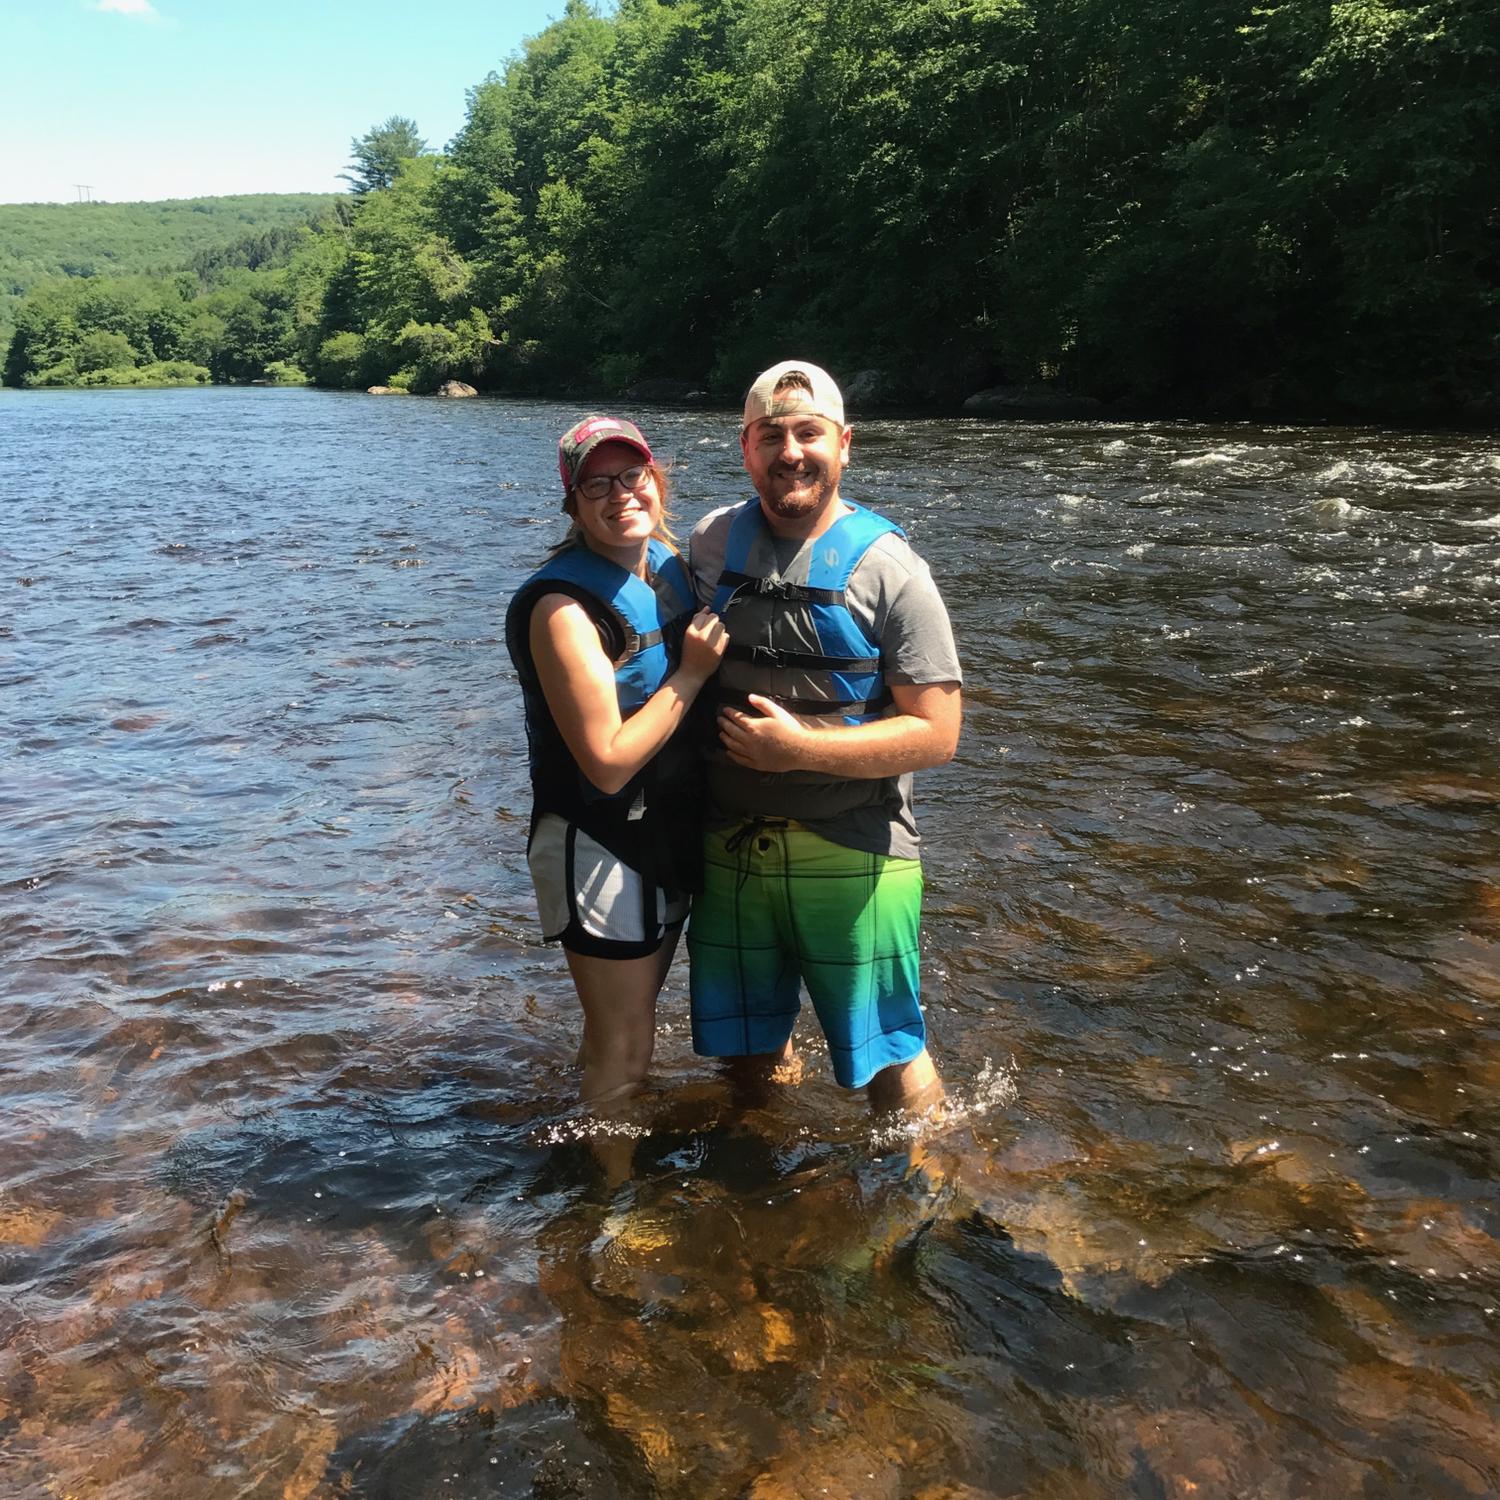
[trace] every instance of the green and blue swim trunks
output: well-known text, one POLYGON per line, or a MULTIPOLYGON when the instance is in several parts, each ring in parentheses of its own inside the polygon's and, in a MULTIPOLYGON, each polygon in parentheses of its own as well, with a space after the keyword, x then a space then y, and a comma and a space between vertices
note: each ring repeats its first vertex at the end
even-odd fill
POLYGON ((693 1046, 700 1055, 724 1057, 777 1053, 790 1038, 800 1007, 800 990, 804 984, 825 1034, 836 1080, 844 1087, 860 1088, 882 1069, 914 1059, 925 1047, 925 1027, 919 1003, 919 943, 922 873, 919 860, 879 855, 838 845, 792 821, 758 818, 706 833, 704 888, 694 899, 689 931, 693 1046))

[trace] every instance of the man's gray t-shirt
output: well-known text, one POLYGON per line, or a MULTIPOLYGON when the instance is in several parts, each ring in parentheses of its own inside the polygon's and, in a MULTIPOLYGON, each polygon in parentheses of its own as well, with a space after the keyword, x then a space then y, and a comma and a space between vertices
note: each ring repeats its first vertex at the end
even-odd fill
MULTIPOLYGON (((900 534, 886 533, 875 540, 853 570, 845 592, 845 604, 862 630, 879 645, 886 683, 911 686, 962 681, 948 613, 927 566, 900 534)), ((834 843, 871 852, 911 858, 918 855, 918 837, 913 813, 911 774, 889 779, 890 794, 884 801, 828 812, 842 801, 861 799, 840 796, 840 789, 859 793, 854 783, 808 773, 762 773, 732 764, 722 753, 714 753, 708 762, 709 820, 719 822, 755 814, 793 818, 834 843)), ((729 530, 738 505, 712 511, 694 528, 686 556, 700 605, 711 605, 724 562, 729 530)), ((791 539, 771 538, 777 571, 784 576, 811 543, 791 539)))

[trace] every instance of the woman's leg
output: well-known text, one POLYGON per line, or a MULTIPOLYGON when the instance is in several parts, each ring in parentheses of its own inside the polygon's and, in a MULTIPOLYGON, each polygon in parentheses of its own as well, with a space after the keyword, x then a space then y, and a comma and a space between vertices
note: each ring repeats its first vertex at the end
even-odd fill
POLYGON ((654 953, 642 958, 624 960, 593 957, 566 950, 566 958, 584 1013, 583 1039, 579 1057, 583 1070, 579 1096, 585 1104, 594 1105, 627 1098, 637 1091, 648 1073, 654 1048, 656 1000, 671 965, 680 933, 672 930, 654 953))

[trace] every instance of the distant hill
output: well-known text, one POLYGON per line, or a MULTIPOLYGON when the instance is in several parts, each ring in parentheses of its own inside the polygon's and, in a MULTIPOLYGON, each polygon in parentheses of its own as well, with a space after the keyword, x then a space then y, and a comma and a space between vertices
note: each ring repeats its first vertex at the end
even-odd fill
POLYGON ((196 254, 224 247, 254 234, 307 221, 325 214, 343 194, 261 194, 131 203, 0 204, 0 352, 9 341, 15 308, 26 291, 40 279, 61 274, 70 276, 148 274, 184 269, 196 254))

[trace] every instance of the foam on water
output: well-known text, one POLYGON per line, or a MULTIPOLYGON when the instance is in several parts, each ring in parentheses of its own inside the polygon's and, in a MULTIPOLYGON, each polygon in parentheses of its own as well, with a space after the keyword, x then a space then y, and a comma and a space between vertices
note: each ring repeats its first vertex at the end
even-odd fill
POLYGON ((1208 453, 1180 458, 1172 461, 1172 468, 1198 468, 1235 463, 1243 450, 1228 451, 1216 450, 1208 453))
POLYGON ((1331 496, 1313 500, 1311 508, 1315 514, 1339 520, 1361 519, 1369 517, 1372 512, 1344 498, 1331 496))

